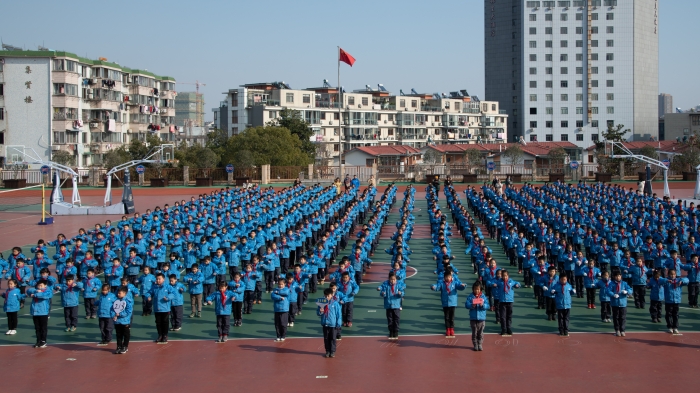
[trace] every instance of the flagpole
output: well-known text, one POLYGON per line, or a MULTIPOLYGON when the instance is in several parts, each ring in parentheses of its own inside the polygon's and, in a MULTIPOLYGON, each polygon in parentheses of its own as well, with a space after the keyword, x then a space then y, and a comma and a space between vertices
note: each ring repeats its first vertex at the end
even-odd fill
POLYGON ((338 123, 339 127, 339 166, 338 164, 339 172, 339 177, 342 178, 342 149, 343 151, 342 138, 343 131, 342 124, 342 114, 341 109, 342 109, 340 77, 340 47, 338 46, 337 60, 338 64, 338 98, 337 103, 338 107, 339 119, 338 123))

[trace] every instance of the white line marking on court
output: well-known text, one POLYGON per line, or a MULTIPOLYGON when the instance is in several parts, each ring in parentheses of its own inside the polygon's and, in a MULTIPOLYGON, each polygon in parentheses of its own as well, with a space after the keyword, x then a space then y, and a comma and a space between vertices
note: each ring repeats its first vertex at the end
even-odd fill
POLYGON ((368 310, 366 311, 371 313, 372 312, 376 312, 376 310, 368 310))
POLYGON ((316 376, 316 379, 326 379, 329 377, 327 376, 316 376))

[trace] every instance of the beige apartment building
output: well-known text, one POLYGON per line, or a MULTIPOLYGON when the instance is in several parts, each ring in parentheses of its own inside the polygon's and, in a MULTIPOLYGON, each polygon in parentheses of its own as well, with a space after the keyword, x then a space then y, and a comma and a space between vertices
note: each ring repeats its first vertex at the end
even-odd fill
POLYGON ((429 144, 495 142, 507 141, 507 116, 499 107, 498 102, 480 101, 463 90, 442 94, 420 94, 414 91, 408 94, 393 95, 380 84, 375 88, 370 86, 350 92, 342 92, 340 102, 337 88, 324 81, 323 86, 297 90, 282 82, 246 84, 226 92, 226 99, 214 110, 216 127, 228 130, 231 136, 250 127, 261 126, 275 120, 283 108, 298 110, 314 131, 313 141, 320 145, 316 161, 337 162, 341 148, 344 153, 357 147, 372 146, 406 145, 420 149, 429 144))
POLYGON ((23 160, 16 150, 32 147, 43 160, 50 160, 53 152, 64 150, 69 152, 75 157, 75 166, 82 167, 101 164, 104 154, 108 151, 136 139, 145 140, 147 134, 155 134, 168 141, 174 141, 176 131, 174 102, 176 95, 174 77, 160 76, 148 71, 128 68, 102 58, 93 61, 68 52, 45 50, 33 51, 13 50, 2 50, 0 54, 0 159, 4 165, 23 160))

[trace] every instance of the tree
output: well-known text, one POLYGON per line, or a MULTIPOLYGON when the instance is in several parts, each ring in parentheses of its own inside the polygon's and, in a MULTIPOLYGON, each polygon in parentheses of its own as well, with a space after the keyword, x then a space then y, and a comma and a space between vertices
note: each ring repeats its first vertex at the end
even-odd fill
POLYGON ((700 139, 698 135, 692 135, 687 141, 683 143, 680 149, 682 152, 674 157, 671 163, 671 169, 675 171, 681 171, 690 172, 694 171, 697 166, 700 165, 700 139))
POLYGON ((293 135, 287 128, 273 126, 249 128, 239 134, 232 136, 227 142, 225 151, 222 155, 222 162, 232 163, 239 166, 249 164, 258 166, 267 164, 275 166, 300 166, 307 165, 312 162, 312 158, 302 149, 302 142, 297 135, 293 135))
POLYGON ((626 154, 621 148, 616 147, 610 152, 606 152, 606 142, 625 142, 625 135, 632 130, 628 129, 623 129, 624 125, 620 124, 616 126, 609 125, 606 131, 602 135, 603 139, 596 142, 596 155, 599 166, 599 171, 606 173, 615 173, 619 171, 620 162, 624 162, 626 166, 625 171, 631 170, 632 162, 631 160, 619 158, 612 158, 607 154, 618 154, 622 155, 626 154))
POLYGON ((301 150, 313 161, 316 150, 315 143, 309 141, 313 134, 313 132, 309 125, 302 117, 301 112, 296 110, 286 108, 280 111, 279 117, 272 121, 268 122, 267 125, 272 127, 276 126, 283 127, 289 130, 291 134, 297 136, 301 143, 301 150))
POLYGON ((470 171, 472 168, 477 167, 484 164, 483 157, 480 149, 476 148, 467 148, 464 153, 464 161, 470 171))
MULTIPOLYGON (((193 146, 187 147, 182 147, 175 152, 175 156, 181 167, 188 166, 192 168, 204 169, 208 170, 217 166, 220 160, 220 156, 211 149, 195 143, 193 146)), ((205 178, 209 174, 205 173, 205 178)))
POLYGON ((103 160, 103 164, 105 168, 110 169, 127 162, 131 160, 131 156, 124 146, 120 146, 119 148, 108 151, 104 156, 103 160))
POLYGON ((639 152, 638 154, 644 156, 654 159, 658 160, 659 157, 655 148, 651 146, 644 146, 639 152))
POLYGON ((52 156, 51 160, 56 163, 67 166, 73 166, 75 163, 75 157, 70 153, 67 151, 61 150, 52 154, 52 156))
POLYGON ((211 132, 207 134, 206 147, 210 149, 220 156, 222 155, 227 145, 229 137, 227 131, 219 129, 216 129, 211 132))
POLYGON ((548 155, 551 166, 557 166, 561 167, 565 162, 566 158, 568 155, 563 147, 557 147, 550 150, 548 155))
POLYGON ((426 164, 432 164, 430 165, 436 164, 441 162, 442 157, 438 152, 433 149, 428 148, 424 154, 423 155, 423 163, 426 164))
POLYGON ((524 154, 522 150, 518 144, 513 144, 508 147, 502 154, 503 160, 504 158, 505 163, 512 165, 518 165, 523 163, 524 154))

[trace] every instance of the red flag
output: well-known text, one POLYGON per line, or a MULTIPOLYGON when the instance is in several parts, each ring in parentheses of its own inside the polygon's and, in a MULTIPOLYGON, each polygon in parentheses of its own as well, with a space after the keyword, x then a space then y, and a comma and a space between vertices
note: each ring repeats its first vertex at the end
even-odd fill
POLYGON ((341 48, 340 50, 339 61, 341 61, 351 66, 351 68, 356 60, 355 59, 355 58, 341 48))

